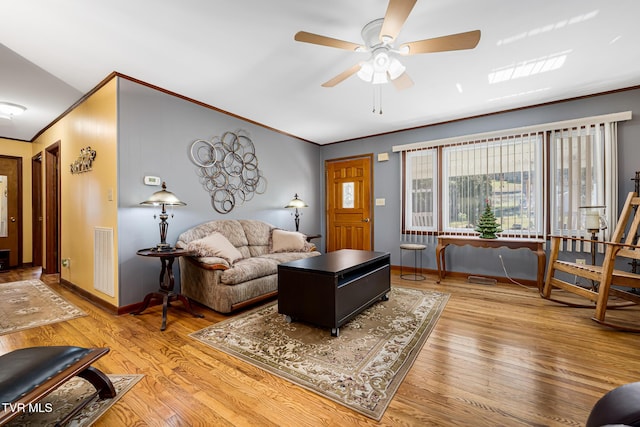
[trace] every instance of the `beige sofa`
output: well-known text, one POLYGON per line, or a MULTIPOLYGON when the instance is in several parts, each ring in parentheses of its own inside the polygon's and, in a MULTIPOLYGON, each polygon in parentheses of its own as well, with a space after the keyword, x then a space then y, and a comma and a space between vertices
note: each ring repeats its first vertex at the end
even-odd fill
POLYGON ((320 255, 313 244, 308 242, 303 234, 278 229, 267 223, 255 220, 214 220, 196 226, 186 231, 179 236, 176 246, 194 251, 194 256, 180 258, 181 293, 188 298, 222 313, 228 313, 277 295, 277 267, 279 263, 320 255))

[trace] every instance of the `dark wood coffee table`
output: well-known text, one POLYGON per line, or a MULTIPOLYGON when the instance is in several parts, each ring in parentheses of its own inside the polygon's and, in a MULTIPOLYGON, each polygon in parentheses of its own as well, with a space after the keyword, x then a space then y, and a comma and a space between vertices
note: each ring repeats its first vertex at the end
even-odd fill
POLYGON ((331 335, 337 337, 341 326, 378 300, 387 300, 390 289, 390 253, 344 249, 317 256, 281 264, 278 267, 278 312, 287 316, 287 321, 299 320, 323 327, 331 328, 331 335))

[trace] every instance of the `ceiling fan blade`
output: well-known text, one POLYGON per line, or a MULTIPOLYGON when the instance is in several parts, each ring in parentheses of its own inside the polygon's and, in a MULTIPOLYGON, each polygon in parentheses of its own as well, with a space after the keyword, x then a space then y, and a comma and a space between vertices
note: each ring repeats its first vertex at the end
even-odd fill
POLYGON ((406 89, 412 86, 413 86, 414 82, 413 81, 407 73, 408 72, 405 72, 402 74, 394 80, 391 81, 394 85, 394 86, 398 91, 406 89))
POLYGON ((354 51, 360 48, 364 48, 364 46, 358 44, 337 39, 302 31, 297 32, 294 37, 296 41, 325 46, 354 51))
POLYGON ((458 50, 472 49, 476 47, 480 39, 481 34, 480 30, 471 31, 434 38, 406 43, 400 46, 399 51, 402 52, 408 48, 408 52, 403 54, 409 55, 425 53, 431 53, 458 50))
POLYGON ((361 64, 357 64, 344 71, 328 81, 321 85, 324 87, 333 87, 359 71, 361 67, 361 64))
POLYGON ((380 40, 388 43, 392 41, 397 37, 414 6, 417 0, 389 0, 388 7, 384 19, 380 34, 380 40))

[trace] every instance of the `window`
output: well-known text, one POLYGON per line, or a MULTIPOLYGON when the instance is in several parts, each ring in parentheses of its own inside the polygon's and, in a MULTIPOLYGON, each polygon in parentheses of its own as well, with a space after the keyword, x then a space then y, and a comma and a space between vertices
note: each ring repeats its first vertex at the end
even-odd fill
POLYGON ((605 161, 605 142, 604 125, 596 125, 586 127, 558 130, 551 133, 551 180, 550 199, 552 215, 551 228, 551 234, 578 235, 581 229, 585 228, 585 211, 579 208, 587 206, 605 206, 606 200, 605 195, 611 191, 618 191, 607 185, 605 161))
POLYGON ((515 136, 442 147, 443 165, 443 189, 442 194, 443 232, 473 232, 488 202, 505 234, 520 235, 540 235, 543 230, 542 191, 543 185, 542 160, 543 134, 515 136))
POLYGON ((416 151, 405 153, 405 165, 406 175, 405 196, 406 204, 410 209, 404 209, 404 220, 405 228, 413 232, 425 232, 437 230, 437 217, 434 213, 434 207, 437 206, 436 200, 437 186, 435 185, 437 174, 437 150, 433 149, 427 149, 416 151))
POLYGON ((583 206, 606 206, 606 219, 611 230, 617 217, 617 121, 631 119, 631 112, 626 112, 571 121, 553 123, 525 128, 392 147, 394 151, 402 151, 403 173, 402 233, 406 235, 475 234, 475 227, 488 202, 503 230, 502 236, 517 237, 546 237, 547 233, 556 234, 578 235, 583 232, 585 216, 583 206))

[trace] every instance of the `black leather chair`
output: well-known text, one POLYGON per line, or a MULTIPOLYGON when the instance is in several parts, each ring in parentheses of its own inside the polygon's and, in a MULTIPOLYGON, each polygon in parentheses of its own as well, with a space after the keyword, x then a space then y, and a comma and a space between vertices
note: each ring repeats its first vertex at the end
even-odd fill
POLYGON ((598 400, 592 409, 587 421, 586 427, 618 426, 640 426, 640 382, 635 382, 620 386, 610 391, 598 400))
POLYGON ((96 397, 105 398, 113 398, 116 394, 114 387, 107 375, 91 365, 97 360, 109 352, 109 348, 86 348, 70 346, 46 346, 44 347, 33 347, 16 350, 0 356, 0 402, 4 403, 3 409, 0 413, 0 425, 3 425, 21 413, 30 404, 38 401, 75 376, 83 378, 90 382, 96 390, 92 395, 77 404, 73 410, 60 422, 61 426, 65 423, 96 397))

